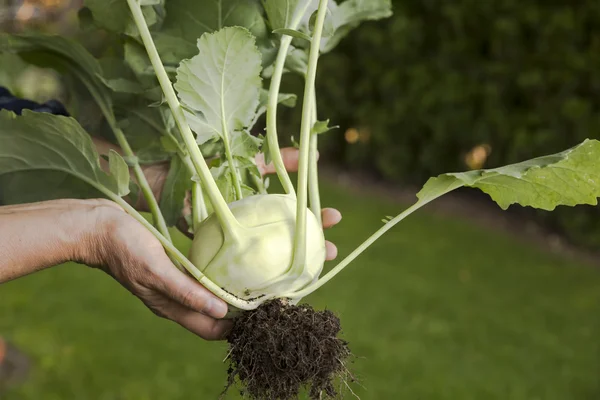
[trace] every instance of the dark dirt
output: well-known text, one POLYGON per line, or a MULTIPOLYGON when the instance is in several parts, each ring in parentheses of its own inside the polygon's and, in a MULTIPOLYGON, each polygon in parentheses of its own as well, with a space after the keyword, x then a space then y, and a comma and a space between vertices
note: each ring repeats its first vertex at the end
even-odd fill
POLYGON ((298 398, 301 390, 307 389, 311 399, 335 398, 338 394, 334 386, 338 378, 342 383, 353 380, 346 365, 351 355, 347 342, 338 337, 341 331, 340 319, 330 311, 316 311, 308 305, 289 305, 277 299, 266 303, 257 309, 243 314, 234 320, 234 325, 228 339, 230 350, 228 357, 229 367, 228 373, 229 379, 223 395, 237 382, 242 388, 240 393, 247 398, 254 400, 289 400, 298 398))

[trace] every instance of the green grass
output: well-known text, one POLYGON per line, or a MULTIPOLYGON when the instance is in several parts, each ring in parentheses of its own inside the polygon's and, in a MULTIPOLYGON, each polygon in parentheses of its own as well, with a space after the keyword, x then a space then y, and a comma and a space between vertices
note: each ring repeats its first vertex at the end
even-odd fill
MULTIPOLYGON (((397 227, 329 284, 307 299, 319 308, 327 307, 338 313, 353 351, 359 356, 352 368, 362 380, 362 387, 352 387, 362 399, 420 399, 583 400, 600 399, 600 270, 559 259, 540 249, 530 247, 507 235, 460 221, 419 212, 397 227)), ((36 364, 28 383, 8 393, 7 400, 71 399, 126 400, 217 399, 227 375, 222 360, 226 353, 225 343, 206 343, 172 323, 156 318, 136 299, 102 273, 82 266, 65 265, 0 286, 0 331, 31 356, 36 364)), ((399 212, 399 205, 365 195, 357 196, 335 186, 324 189, 324 205, 338 207, 344 214, 343 224, 327 233, 345 255, 381 225, 380 218, 399 212)))

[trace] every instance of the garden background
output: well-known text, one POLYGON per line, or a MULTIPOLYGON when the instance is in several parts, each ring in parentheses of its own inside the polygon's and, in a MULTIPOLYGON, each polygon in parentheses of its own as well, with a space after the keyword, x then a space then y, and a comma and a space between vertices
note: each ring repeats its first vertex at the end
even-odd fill
MULTIPOLYGON (((384 215, 395 215, 412 201, 416 192, 428 177, 445 172, 494 167, 564 150, 588 138, 600 139, 600 1, 436 0, 394 0, 394 17, 383 21, 367 23, 348 36, 334 52, 323 57, 319 68, 318 91, 320 112, 340 128, 325 135, 321 146, 323 204, 341 209, 345 220, 328 234, 344 256, 379 226, 384 215)), ((597 253, 600 243, 600 216, 599 207, 560 208, 552 213, 518 209, 501 212, 483 194, 462 191, 414 215, 387 235, 330 285, 306 299, 318 307, 334 310, 342 319, 344 333, 357 357, 354 366, 361 384, 351 387, 361 399, 441 399, 592 400, 600 397, 600 271, 597 253)), ((81 266, 66 265, 0 286, 0 333, 25 351, 32 361, 29 377, 21 384, 0 393, 1 399, 216 399, 225 384, 225 343, 206 343, 167 321, 159 320, 107 276, 81 266)), ((79 1, 0 1, 0 23, 4 32, 36 29, 69 35, 76 29, 79 1)), ((0 83, 24 97, 42 101, 61 96, 61 87, 50 72, 24 67, 13 59, 0 54, 0 83)), ((299 107, 287 112, 281 141, 288 144, 298 121, 299 107)), ((297 92, 298 82, 287 80, 286 87, 297 92)), ((182 250, 190 244, 179 235, 182 250)))

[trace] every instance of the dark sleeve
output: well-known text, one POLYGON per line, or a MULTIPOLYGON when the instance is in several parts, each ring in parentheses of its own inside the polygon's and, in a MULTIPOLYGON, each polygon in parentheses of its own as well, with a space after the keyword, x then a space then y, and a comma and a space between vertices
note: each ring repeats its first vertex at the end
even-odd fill
POLYGON ((68 112, 62 104, 55 100, 51 100, 43 104, 41 104, 28 100, 18 98, 12 95, 10 91, 4 87, 0 87, 0 110, 5 109, 16 113, 17 115, 21 115, 23 110, 30 110, 38 112, 44 112, 58 115, 69 116, 68 112))

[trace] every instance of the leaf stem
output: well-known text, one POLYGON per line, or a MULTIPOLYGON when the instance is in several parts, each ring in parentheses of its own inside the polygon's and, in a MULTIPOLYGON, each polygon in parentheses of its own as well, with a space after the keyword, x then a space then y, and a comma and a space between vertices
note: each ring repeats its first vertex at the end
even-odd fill
MULTIPOLYGON (((321 209, 321 205, 319 189, 318 168, 317 162, 318 144, 318 134, 312 133, 310 139, 309 162, 309 175, 308 180, 310 203, 311 210, 317 219, 319 224, 322 225, 321 209)), ((315 90, 313 90, 312 112, 312 119, 311 126, 314 126, 317 120, 317 103, 315 90)))
POLYGON ((137 0, 127 0, 128 4, 146 50, 166 99, 189 153, 196 172, 207 190, 207 194, 224 232, 229 238, 234 239, 237 235, 239 224, 230 210, 210 172, 209 168, 197 144, 185 117, 183 110, 156 48, 139 4, 137 0))
POLYGON ((201 184, 198 182, 194 182, 192 189, 192 206, 193 228, 194 233, 200 224, 207 216, 207 211, 202 190, 201 184))
POLYGON ((109 122, 118 142, 125 155, 135 160, 133 163, 133 170, 134 174, 149 208, 151 214, 158 230, 171 242, 171 239, 167 224, 160 210, 159 205, 139 163, 136 158, 124 134, 120 128, 116 127, 115 121, 109 122))
POLYGON ((460 183, 455 183, 443 191, 433 196, 418 201, 410 207, 387 223, 377 231, 358 247, 336 266, 323 276, 316 282, 297 292, 284 295, 281 297, 295 299, 300 299, 307 296, 315 291, 328 282, 333 278, 355 259, 366 250, 384 234, 397 224, 414 212, 432 201, 464 185, 460 183))
POLYGON ((165 220, 160 210, 158 203, 135 155, 129 144, 123 131, 118 126, 113 111, 98 92, 94 86, 87 84, 87 80, 80 77, 81 80, 87 88, 99 107, 103 115, 107 121, 123 153, 133 161, 133 169, 134 175, 139 185, 143 195, 147 203, 154 222, 157 226, 158 230, 171 242, 171 237, 165 220))
POLYGON ((328 0, 320 0, 317 15, 317 19, 315 24, 313 37, 311 42, 307 74, 305 82, 300 139, 300 148, 298 174, 297 197, 296 227, 295 232, 294 255, 292 266, 293 269, 305 268, 306 259, 306 226, 308 179, 309 156, 310 146, 311 124, 313 116, 312 105, 316 78, 317 66, 320 53, 320 48, 324 22, 327 10, 327 6, 328 0))
MULTIPOLYGON (((199 270, 164 236, 136 210, 120 197, 102 185, 83 177, 76 175, 81 179, 97 189, 125 210, 124 211, 135 219, 151 232, 164 247, 171 260, 182 265, 185 270, 193 276, 199 283, 218 297, 239 310, 251 310, 257 308, 261 303, 275 297, 273 296, 260 298, 260 301, 249 301, 241 299, 225 291, 214 283, 199 270)), ((66 170, 67 173, 73 174, 73 172, 66 170)))
MULTIPOLYGON (((293 38, 287 35, 283 35, 281 39, 280 46, 271 79, 268 105, 266 114, 267 122, 267 139, 270 155, 277 174, 280 181, 286 194, 295 195, 295 189, 285 167, 279 147, 277 129, 277 114, 278 100, 283 72, 289 48, 293 38)), ((297 28, 307 10, 311 3, 311 0, 307 0, 303 9, 294 18, 288 28, 293 29, 297 28)))
POLYGON ((223 121, 222 121, 224 133, 223 134, 223 141, 226 158, 228 162, 231 175, 234 186, 237 201, 243 198, 240 180, 241 180, 233 158, 230 145, 229 136, 226 130, 227 126, 224 117, 224 108, 223 111, 223 121))

